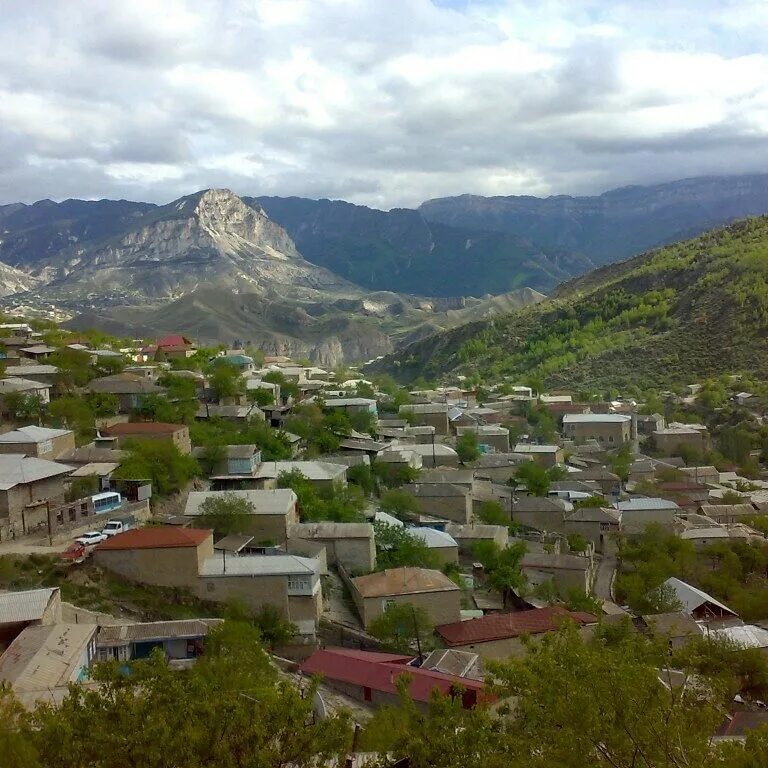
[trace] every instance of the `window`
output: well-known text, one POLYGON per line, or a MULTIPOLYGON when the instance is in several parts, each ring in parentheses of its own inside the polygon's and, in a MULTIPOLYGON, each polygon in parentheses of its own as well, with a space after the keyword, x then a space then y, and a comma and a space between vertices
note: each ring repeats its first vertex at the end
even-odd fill
POLYGON ((614 442, 614 438, 611 434, 608 439, 612 444, 614 442))
POLYGON ((289 576, 288 581, 288 588, 289 592, 293 591, 298 592, 307 592, 310 588, 310 581, 307 577, 293 576, 289 576))
POLYGON ((76 519, 76 510, 73 506, 68 509, 68 517, 69 521, 75 521, 76 519))
POLYGON ((45 440, 38 444, 38 454, 50 453, 53 449, 53 445, 51 440, 45 440))
POLYGON ((385 613, 389 608, 389 607, 393 606, 397 603, 395 599, 388 598, 383 600, 383 605, 382 609, 385 613))

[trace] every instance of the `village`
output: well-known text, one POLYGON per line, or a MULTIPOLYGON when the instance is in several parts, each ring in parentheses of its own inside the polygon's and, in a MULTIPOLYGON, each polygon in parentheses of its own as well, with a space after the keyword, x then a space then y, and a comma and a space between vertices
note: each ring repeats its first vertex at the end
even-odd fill
MULTIPOLYGON (((25 706, 62 700, 71 681, 87 683, 94 663, 109 659, 127 663, 160 649, 173 667, 184 668, 203 652, 206 634, 234 612, 252 617, 287 675, 322 678, 327 702, 345 702, 363 712, 398 700, 396 677, 407 669, 414 701, 425 707, 435 689, 447 694, 460 687, 464 706, 473 707, 482 695, 488 663, 526 654, 527 643, 571 623, 586 637, 606 625, 626 623, 643 636, 667 638, 672 648, 705 636, 768 653, 768 603, 743 598, 734 604, 701 588, 727 559, 761 552, 764 579, 768 528, 768 481, 706 463, 714 439, 704 423, 673 421, 632 398, 582 400, 577 393, 542 391, 515 381, 484 389, 456 384, 408 391, 355 370, 333 372, 285 357, 250 354, 248 349, 201 350, 183 334, 118 348, 19 322, 0 325, 4 369, 0 387, 0 676, 25 706), (647 577, 642 548, 686 553, 692 582, 667 572, 647 577), (145 602, 105 598, 104 583, 117 595, 140 595, 145 602)), ((723 734, 768 721, 768 710, 738 695, 723 734)), ((679 393, 663 393, 668 411, 696 404, 700 384, 679 393)), ((736 409, 750 409, 761 398, 740 390, 736 379, 726 401, 736 409)), ((731 576, 748 588, 752 572, 731 576)))

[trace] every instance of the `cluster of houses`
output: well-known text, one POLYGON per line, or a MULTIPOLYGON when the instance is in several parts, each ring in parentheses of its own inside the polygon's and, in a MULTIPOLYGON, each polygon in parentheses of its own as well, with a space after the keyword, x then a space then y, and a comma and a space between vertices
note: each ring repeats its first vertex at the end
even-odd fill
MULTIPOLYGON (((99 422, 92 442, 77 446, 72 430, 16 423, 0 434, 0 543, 27 535, 47 535, 51 542, 96 524, 103 515, 95 496, 68 501, 77 478, 97 477, 100 493, 120 491, 120 508, 148 515, 151 490, 143 478, 118 483, 112 478, 131 439, 169 440, 182 452, 204 458, 204 449, 192 445, 188 426, 138 420, 135 415, 145 397, 166 392, 160 381, 172 360, 175 373, 195 381, 198 400, 197 419, 260 420, 288 437, 294 456, 286 461, 263 461, 258 445, 230 445, 174 513, 113 536, 92 549, 94 564, 131 581, 188 591, 202 600, 225 604, 237 599, 256 613, 270 605, 295 628, 298 657, 306 674, 322 674, 338 689, 365 702, 391 702, 397 673, 408 667, 417 701, 428 702, 430 691, 461 685, 467 707, 481 696, 484 662, 525 652, 523 639, 555 630, 565 620, 589 634, 601 619, 628 614, 611 599, 617 535, 637 535, 653 522, 700 548, 722 539, 765 539, 747 523, 768 505, 768 485, 707 466, 687 466, 681 457, 687 448, 700 453, 710 445, 705 426, 666 422, 660 414, 642 414, 633 401, 579 403, 569 394, 539 395, 520 385, 478 400, 477 392, 460 385, 410 393, 407 403, 394 408, 393 399, 362 379, 339 381, 327 371, 275 356, 259 367, 240 349, 221 354, 219 360, 236 368, 245 382, 242 396, 216 398, 203 374, 183 369, 183 360, 194 353, 194 344, 178 334, 131 352, 131 362, 122 372, 92 380, 83 392, 116 396, 119 414, 99 422), (298 472, 322 495, 345 489, 352 468, 363 465, 414 501, 409 509, 396 517, 380 509, 377 498, 369 497, 361 519, 354 522, 307 521, 293 490, 278 487, 281 474, 298 472), (435 629, 436 650, 426 655, 378 654, 368 649, 370 626, 394 604, 423 608, 435 629), (316 402, 326 413, 365 414, 371 431, 339 434, 338 448, 317 458, 304 458, 302 439, 281 429, 298 404, 316 402), (385 570, 378 568, 376 531, 381 524, 401 528, 432 551, 442 570, 410 566, 385 570), (525 541, 521 567, 527 585, 510 596, 496 593, 476 555, 478 542, 503 548, 525 541), (208 499, 231 496, 247 501, 247 523, 235 534, 208 529, 200 522, 208 499), (547 443, 532 437, 527 417, 533 407, 549 412, 559 436, 547 443), (602 616, 566 609, 560 599, 572 593, 593 595, 603 604, 602 616), (320 628, 323 617, 347 631, 356 648, 327 648, 320 628), (549 472, 548 489, 536 496, 517 475, 529 463, 549 472), (461 455, 460 445, 469 433, 477 450, 471 458, 461 455), (346 611, 336 610, 340 596, 327 585, 338 583, 348 597, 346 611), (630 456, 621 478, 615 469, 617 452, 630 456), (260 388, 272 394, 261 404, 247 393, 260 388), (288 397, 276 379, 294 384, 288 397)), ((210 621, 128 626, 73 625, 63 622, 51 592, 52 611, 40 595, 7 615, 21 617, 0 641, 8 650, 0 657, 0 679, 31 693, 81 678, 94 658, 128 660, 161 645, 171 659, 193 658, 199 651, 210 621), (71 647, 71 657, 57 666, 55 685, 43 685, 23 664, 54 647, 71 647)), ((678 616, 631 617, 640 631, 720 632, 768 647, 766 629, 744 626, 730 609, 685 583, 670 580, 684 610, 678 616)), ((5 342, 6 370, 0 381, 0 407, 6 392, 34 392, 49 401, 56 369, 45 362, 54 349, 33 341, 31 329, 18 326, 5 342)), ((96 357, 111 351, 74 344, 96 357)), ((16 607, 20 592, 0 596, 16 607)))

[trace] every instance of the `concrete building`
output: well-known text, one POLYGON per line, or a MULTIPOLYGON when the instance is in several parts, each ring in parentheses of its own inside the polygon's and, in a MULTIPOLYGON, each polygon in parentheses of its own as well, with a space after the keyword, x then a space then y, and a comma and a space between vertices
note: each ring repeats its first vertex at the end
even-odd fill
POLYGON ((469 524, 472 519, 472 499, 471 490, 464 486, 454 485, 450 483, 415 483, 402 485, 402 489, 418 499, 420 511, 424 514, 448 520, 462 524, 469 524))
POLYGON ((5 397, 9 394, 19 394, 27 396, 38 396, 43 404, 48 404, 50 401, 50 392, 51 386, 48 384, 13 376, 0 380, 0 415, 10 419, 12 415, 5 404, 5 397))
POLYGON ((257 490, 190 492, 184 511, 184 516, 195 522, 204 514, 203 506, 206 501, 213 498, 231 498, 245 500, 250 506, 248 525, 241 533, 252 536, 257 547, 268 544, 283 544, 288 538, 290 529, 298 522, 297 497, 292 489, 275 489, 273 490, 257 490))
POLYGON ((631 440, 632 434, 632 416, 617 414, 592 414, 564 414, 563 419, 563 436, 578 443, 582 443, 588 440, 595 440, 607 448, 623 445, 631 440))
POLYGON ((2 454, 0 458, 0 541, 43 527, 47 526, 47 509, 60 503, 64 497, 64 478, 76 468, 72 466, 17 454, 2 454))
POLYGON ((122 447, 131 440, 155 440, 172 442, 182 453, 190 454, 192 449, 188 427, 186 425, 157 422, 133 422, 129 423, 119 423, 102 429, 104 435, 117 438, 118 446, 122 447))
POLYGON ((325 548, 327 564, 331 565, 340 564, 350 573, 368 573, 376 567, 376 552, 373 525, 366 523, 313 522, 295 524, 290 528, 288 544, 290 550, 299 553, 303 552, 303 546, 308 542, 319 543, 325 548))
POLYGON ((360 397, 343 397, 341 398, 328 398, 322 401, 323 409, 333 412, 339 412, 347 414, 360 413, 369 413, 378 419, 377 400, 360 397))
POLYGON ((352 596, 364 626, 368 628, 374 620, 384 613, 390 605, 408 604, 423 608, 428 612, 434 624, 448 623, 460 620, 461 590, 453 581, 439 571, 428 569, 407 567, 387 570, 351 579, 349 583, 352 596))
POLYGON ((27 456, 52 461, 75 449, 75 438, 73 430, 63 429, 56 429, 31 425, 0 434, 0 454, 23 454, 27 456))
POLYGON ((496 613, 473 619, 437 626, 436 632, 446 647, 476 653, 482 660, 505 660, 512 656, 521 657, 527 652, 522 638, 540 636, 557 630, 565 623, 572 622, 581 628, 583 635, 588 634, 597 624, 596 617, 588 613, 568 611, 560 607, 546 607, 512 613, 496 613))

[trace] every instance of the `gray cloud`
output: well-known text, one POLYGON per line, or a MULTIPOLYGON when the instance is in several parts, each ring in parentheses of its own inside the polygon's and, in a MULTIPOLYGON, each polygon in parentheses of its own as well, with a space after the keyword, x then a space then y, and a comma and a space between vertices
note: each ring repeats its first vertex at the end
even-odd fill
POLYGON ((172 0, 123 3, 110 0, 33 0, 5 8, 0 33, 0 203, 49 197, 125 197, 163 202, 201 187, 230 186, 240 193, 339 197, 382 207, 413 205, 426 198, 451 194, 548 194, 593 192, 628 183, 646 183, 694 175, 768 170, 759 164, 768 149, 768 58, 760 0, 650 0, 641 7, 628 0, 606 3, 601 0, 460 0, 172 0))

